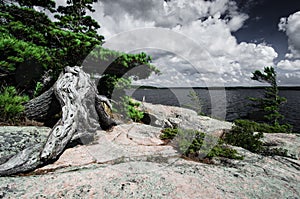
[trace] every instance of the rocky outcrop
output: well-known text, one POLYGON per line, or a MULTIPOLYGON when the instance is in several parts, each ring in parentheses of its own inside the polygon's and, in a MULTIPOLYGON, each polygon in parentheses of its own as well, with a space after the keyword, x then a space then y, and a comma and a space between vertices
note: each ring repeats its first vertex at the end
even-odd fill
POLYGON ((231 129, 232 123, 215 119, 209 117, 203 116, 199 116, 196 112, 192 110, 179 107, 175 107, 162 105, 156 105, 144 102, 142 102, 141 109, 146 112, 146 117, 145 122, 153 126, 164 127, 164 128, 169 127, 173 128, 174 127, 178 127, 184 129, 192 129, 208 133, 213 133, 219 130, 226 129, 231 129))
POLYGON ((0 196, 7 198, 297 198, 300 193, 300 162, 289 158, 279 157, 263 157, 238 147, 239 152, 246 156, 244 161, 233 161, 219 165, 210 165, 186 160, 179 158, 177 152, 169 146, 163 146, 157 137, 160 129, 139 124, 125 124, 117 127, 111 132, 97 131, 97 141, 91 145, 79 146, 67 149, 63 154, 54 164, 45 166, 26 176, 2 177, 0 183, 0 196), (148 132, 142 134, 138 132, 148 132))
MULTIPOLYGON (((215 164, 206 164, 182 159, 177 151, 169 145, 165 145, 159 138, 162 129, 168 121, 177 120, 172 125, 186 126, 190 123, 190 127, 210 133, 230 128, 232 124, 206 117, 198 116, 192 111, 175 107, 146 104, 144 105, 152 116, 157 119, 151 121, 156 125, 154 126, 137 123, 127 123, 116 126, 109 132, 97 130, 96 139, 93 143, 66 149, 57 161, 53 163, 40 168, 31 173, 19 176, 1 177, 0 184, 0 197, 7 198, 300 198, 300 160, 281 156, 267 157, 252 153, 242 148, 234 147, 240 154, 245 156, 244 160, 231 160, 218 158, 214 159, 215 164), (209 130, 204 128, 210 126, 209 130)), ((283 134, 270 135, 265 138, 264 142, 276 144, 289 150, 291 154, 296 154, 299 144, 299 136, 291 134, 287 135, 283 134)))

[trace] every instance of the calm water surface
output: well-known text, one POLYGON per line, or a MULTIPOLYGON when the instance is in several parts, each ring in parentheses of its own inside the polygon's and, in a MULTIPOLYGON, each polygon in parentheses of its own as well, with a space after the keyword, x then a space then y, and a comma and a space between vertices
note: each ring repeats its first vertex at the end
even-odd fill
MULTIPOLYGON (((190 91, 193 91, 197 93, 201 101, 202 108, 202 112, 207 115, 227 120, 228 121, 232 121, 239 118, 247 118, 253 109, 250 105, 251 101, 247 99, 250 97, 262 97, 264 92, 264 88, 252 89, 248 88, 226 89, 207 89, 199 88, 195 89, 189 88, 161 89, 149 89, 141 88, 137 89, 133 89, 126 92, 136 99, 141 100, 144 98, 146 102, 183 107, 190 104, 195 110, 198 105, 192 101, 190 97, 188 97, 190 91)), ((300 132, 300 108, 299 104, 300 100, 300 89, 296 89, 290 90, 282 89, 279 94, 287 99, 287 103, 283 105, 281 109, 282 113, 286 118, 286 121, 293 125, 295 132, 300 132)))

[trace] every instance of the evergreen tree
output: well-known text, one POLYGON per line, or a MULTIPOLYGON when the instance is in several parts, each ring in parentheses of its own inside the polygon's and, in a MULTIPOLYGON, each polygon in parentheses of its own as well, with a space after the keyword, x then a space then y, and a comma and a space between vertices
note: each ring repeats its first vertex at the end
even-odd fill
POLYGON ((280 106, 284 103, 286 102, 286 98, 279 96, 279 91, 277 83, 277 75, 275 69, 272 67, 265 67, 263 72, 256 70, 251 78, 252 79, 261 82, 270 84, 270 87, 266 87, 265 89, 265 93, 263 98, 251 98, 251 100, 256 102, 256 106, 261 110, 263 111, 266 122, 271 125, 278 127, 280 126, 280 121, 284 120, 284 116, 280 113, 280 106))
MULTIPOLYGON (((2 51, 0 59, 0 64, 1 72, 7 77, 15 74, 16 70, 22 65, 29 63, 36 63, 45 70, 50 70, 51 68, 53 72, 52 76, 57 76, 63 67, 68 66, 80 65, 82 61, 95 45, 99 45, 103 41, 96 38, 90 37, 83 33, 76 33, 62 28, 50 20, 46 14, 35 10, 31 8, 32 4, 21 6, 10 4, 4 4, 0 6, 0 15, 1 33, 0 50, 2 51)), ((19 5, 24 5, 21 1, 19 5)), ((12 83, 10 80, 8 84, 12 83)))
POLYGON ((62 28, 70 30, 73 32, 80 33, 84 33, 89 36, 97 39, 101 41, 104 39, 103 36, 97 34, 97 30, 98 28, 99 30, 100 26, 91 16, 86 15, 87 11, 94 12, 96 12, 95 11, 92 6, 92 5, 94 1, 92 0, 67 0, 67 6, 59 6, 57 10, 58 14, 55 15, 55 18, 59 20, 59 21, 55 23, 60 26, 62 28))
POLYGON ((38 6, 47 9, 52 12, 56 10, 54 10, 55 6, 55 1, 53 0, 0 0, 0 4, 5 5, 5 4, 7 5, 16 3, 20 5, 22 7, 33 8, 34 6, 38 6))
POLYGON ((42 82, 42 76, 46 73, 51 75, 53 81, 44 87, 41 92, 52 86, 62 69, 66 66, 85 65, 93 65, 97 72, 106 75, 111 75, 115 77, 120 78, 131 69, 144 64, 147 72, 139 76, 143 79, 156 69, 150 64, 151 58, 145 54, 129 55, 102 48, 103 36, 97 34, 97 29, 100 27, 97 22, 87 15, 87 11, 93 11, 92 6, 93 1, 89 0, 67 0, 67 6, 59 6, 56 11, 54 0, 0 0, 0 82, 1 86, 16 86, 18 90, 21 90, 33 97, 33 91, 38 83, 42 82), (49 19, 45 12, 34 9, 34 6, 38 6, 55 14, 58 21, 54 22, 49 19), (88 54, 94 62, 83 62, 88 54), (24 78, 24 82, 19 80, 24 78))

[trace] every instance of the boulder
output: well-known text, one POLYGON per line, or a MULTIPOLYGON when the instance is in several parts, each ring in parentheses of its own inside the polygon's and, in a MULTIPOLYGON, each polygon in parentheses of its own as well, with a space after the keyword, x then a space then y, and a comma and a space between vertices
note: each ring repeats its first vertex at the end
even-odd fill
POLYGON ((232 129, 232 123, 215 119, 205 116, 200 116, 193 110, 188 109, 179 107, 160 105, 155 105, 150 103, 142 102, 141 109, 146 112, 147 123, 153 126, 164 128, 168 127, 172 128, 177 127, 184 129, 192 129, 200 131, 207 133, 214 133, 221 130, 232 129))

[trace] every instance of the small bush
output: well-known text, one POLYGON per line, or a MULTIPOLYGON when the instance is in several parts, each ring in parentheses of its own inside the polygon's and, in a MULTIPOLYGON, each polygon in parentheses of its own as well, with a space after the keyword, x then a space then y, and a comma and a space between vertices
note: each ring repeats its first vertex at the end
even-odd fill
POLYGON ((269 148, 268 146, 264 146, 262 141, 261 140, 263 137, 263 132, 266 133, 277 133, 282 132, 286 129, 285 125, 277 126, 271 126, 267 124, 263 123, 257 123, 252 121, 246 120, 237 120, 233 123, 235 124, 231 131, 225 135, 224 141, 229 144, 236 146, 238 146, 246 149, 252 152, 260 154, 266 156, 272 156, 276 155, 283 156, 287 156, 287 150, 280 148, 269 148))
POLYGON ((142 103, 136 102, 131 98, 129 96, 125 96, 123 99, 123 106, 125 110, 126 115, 131 118, 134 122, 140 122, 141 120, 144 116, 144 112, 143 112, 138 109, 141 104, 142 103))
POLYGON ((287 124, 283 125, 277 125, 273 126, 265 123, 258 123, 253 121, 247 120, 235 120, 234 122, 236 126, 239 126, 243 128, 248 129, 254 132, 271 133, 291 133, 291 126, 287 124))
POLYGON ((261 127, 257 130, 265 133, 291 133, 292 131, 292 126, 289 124, 285 124, 281 125, 277 124, 278 125, 273 126, 263 123, 264 124, 259 124, 259 127, 261 127))
POLYGON ((211 136, 199 131, 193 130, 187 130, 167 128, 162 131, 160 138, 163 140, 173 140, 173 146, 179 150, 183 155, 183 156, 198 160, 206 158, 220 157, 224 157, 232 159, 243 159, 243 157, 238 155, 237 151, 226 146, 223 141, 217 138, 211 136))
POLYGON ((272 148, 264 147, 262 151, 261 152, 262 155, 267 156, 274 156, 276 155, 281 156, 288 157, 288 151, 287 149, 279 148, 272 148))
POLYGON ((257 132, 258 128, 259 130, 259 125, 255 122, 250 121, 246 120, 237 120, 233 123, 235 124, 230 132, 226 134, 224 141, 229 144, 236 146, 242 147, 252 152, 256 153, 262 151, 263 145, 263 143, 259 140, 264 137, 262 132, 257 132))
POLYGON ((178 130, 176 127, 175 129, 171 128, 165 128, 167 129, 163 129, 161 136, 160 134, 160 139, 165 140, 171 140, 178 134, 178 130))
POLYGON ((0 112, 1 120, 4 122, 12 123, 16 122, 21 119, 24 108, 23 104, 29 100, 29 96, 19 96, 15 88, 10 86, 3 89, 3 90, 0 94, 0 112))
POLYGON ((269 148, 268 146, 264 146, 261 140, 263 137, 263 133, 258 131, 270 132, 276 128, 265 124, 261 124, 254 122, 246 120, 236 120, 234 126, 230 132, 226 133, 225 138, 216 140, 217 138, 211 136, 201 132, 193 130, 187 130, 167 128, 163 130, 160 137, 162 140, 171 141, 171 145, 181 152, 183 156, 197 160, 200 160, 205 158, 222 157, 233 159, 243 159, 243 157, 239 155, 237 151, 233 149, 228 147, 226 144, 237 146, 244 148, 252 152, 260 154, 266 156, 272 156, 276 155, 281 156, 288 156, 287 150, 280 148, 269 148))

